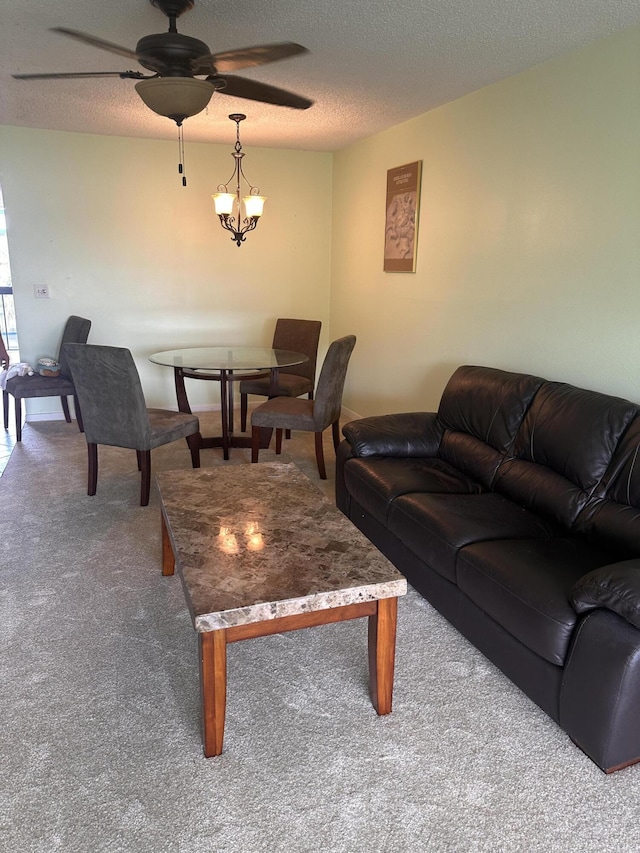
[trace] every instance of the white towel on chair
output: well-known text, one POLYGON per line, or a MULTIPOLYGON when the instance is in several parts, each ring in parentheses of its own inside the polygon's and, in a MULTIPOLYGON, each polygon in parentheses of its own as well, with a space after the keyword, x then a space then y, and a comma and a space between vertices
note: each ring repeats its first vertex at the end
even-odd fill
POLYGON ((15 376, 19 376, 23 377, 28 375, 31 376, 34 372, 30 364, 22 362, 10 366, 6 369, 0 370, 0 389, 4 391, 6 387, 7 380, 15 376))

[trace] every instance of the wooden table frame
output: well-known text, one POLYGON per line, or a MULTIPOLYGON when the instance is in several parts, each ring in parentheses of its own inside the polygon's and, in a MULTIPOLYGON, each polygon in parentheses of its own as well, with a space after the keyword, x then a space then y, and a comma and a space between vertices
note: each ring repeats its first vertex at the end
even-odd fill
MULTIPOLYGON (((368 646, 370 695, 373 706, 379 715, 391 714, 395 659, 397 612, 397 597, 391 597, 282 617, 199 633, 200 685, 201 689, 203 750, 206 758, 222 754, 225 722, 227 673, 226 648, 228 643, 310 627, 364 617, 368 617, 368 646)), ((161 515, 162 535, 162 575, 167 576, 174 575, 175 557, 163 511, 161 515)))
MULTIPOLYGON (((192 347, 155 353, 149 357, 152 363, 173 368, 178 410, 192 415, 184 380, 191 379, 220 382, 220 391, 222 435, 204 438, 199 431, 197 435, 199 448, 222 448, 224 460, 228 460, 230 447, 250 448, 252 444, 251 436, 234 436, 234 383, 244 379, 251 380, 269 376, 268 397, 278 396, 279 384, 279 370, 310 361, 305 353, 260 347, 219 347, 192 347)), ((260 449, 268 448, 273 430, 269 428, 260 428, 260 449)))
MULTIPOLYGON (((251 373, 245 372, 235 374, 232 369, 223 369, 216 372, 196 371, 188 368, 174 367, 174 380, 179 411, 192 414, 185 386, 185 378, 191 379, 220 382, 222 436, 203 437, 200 433, 200 448, 222 447, 223 451, 223 459, 229 460, 229 447, 240 447, 249 448, 253 445, 251 437, 234 435, 234 382, 262 377, 270 371, 269 398, 277 395, 279 368, 269 368, 251 373)), ((273 430, 261 428, 260 449, 269 448, 273 430)))

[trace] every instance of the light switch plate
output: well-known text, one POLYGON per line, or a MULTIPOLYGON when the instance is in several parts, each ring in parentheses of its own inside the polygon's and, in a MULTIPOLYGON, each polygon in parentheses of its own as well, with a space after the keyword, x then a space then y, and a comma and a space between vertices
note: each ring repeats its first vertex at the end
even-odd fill
POLYGON ((34 285, 34 293, 36 298, 50 298, 50 294, 49 289, 47 285, 34 285))

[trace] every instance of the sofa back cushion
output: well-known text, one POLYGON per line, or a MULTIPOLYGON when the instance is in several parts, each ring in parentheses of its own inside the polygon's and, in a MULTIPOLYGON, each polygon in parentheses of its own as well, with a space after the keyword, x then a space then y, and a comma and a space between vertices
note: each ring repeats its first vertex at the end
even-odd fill
POLYGON ((537 391, 545 381, 541 378, 492 368, 466 365, 458 368, 451 377, 443 393, 438 412, 438 418, 444 429, 440 447, 440 456, 451 465, 477 480, 486 488, 490 488, 497 469, 512 444, 518 429, 537 391))
POLYGON ((620 439, 638 411, 637 407, 628 401, 562 383, 548 382, 541 387, 526 414, 508 457, 501 465, 494 482, 494 489, 523 506, 570 528, 601 483, 620 439))
POLYGON ((632 422, 620 441, 605 475, 577 519, 575 526, 576 530, 601 544, 614 548, 622 558, 640 557, 640 413, 632 422))

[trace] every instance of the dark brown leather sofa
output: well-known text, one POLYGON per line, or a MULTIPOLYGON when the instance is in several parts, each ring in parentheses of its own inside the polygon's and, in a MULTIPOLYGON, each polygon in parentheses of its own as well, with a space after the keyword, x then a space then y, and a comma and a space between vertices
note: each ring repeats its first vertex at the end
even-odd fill
POLYGON ((345 424, 337 458, 336 504, 444 616, 567 732, 577 745, 602 769, 609 773, 640 759, 640 407, 625 400, 528 375, 475 366, 464 366, 455 371, 445 389, 437 413, 406 413, 365 418, 345 424))

